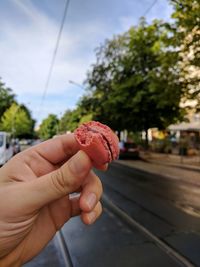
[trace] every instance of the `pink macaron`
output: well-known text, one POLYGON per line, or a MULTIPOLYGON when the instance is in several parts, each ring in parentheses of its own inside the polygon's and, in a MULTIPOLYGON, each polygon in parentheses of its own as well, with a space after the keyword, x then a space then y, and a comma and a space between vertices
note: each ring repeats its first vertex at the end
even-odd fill
POLYGON ((95 121, 91 121, 83 124, 75 130, 74 134, 77 141, 79 145, 80 149, 87 153, 88 155, 92 160, 95 164, 95 166, 100 166, 109 163, 113 160, 117 159, 119 154, 119 142, 118 138, 114 132, 107 126, 99 122, 95 121))

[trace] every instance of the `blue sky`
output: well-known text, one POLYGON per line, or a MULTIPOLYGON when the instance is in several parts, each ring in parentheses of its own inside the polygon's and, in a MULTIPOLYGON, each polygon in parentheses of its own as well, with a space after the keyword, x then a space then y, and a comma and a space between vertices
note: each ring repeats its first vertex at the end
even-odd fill
MULTIPOLYGON (((154 0, 71 0, 61 40, 47 94, 41 109, 41 100, 59 28, 65 3, 65 0, 0 0, 0 76, 7 86, 12 88, 17 95, 17 100, 21 103, 26 104, 32 112, 34 118, 39 122, 50 113, 55 113, 60 117, 65 110, 70 108, 74 108, 80 96, 84 93, 84 89, 69 83, 69 79, 81 85, 86 77, 86 73, 92 63, 95 62, 95 54, 94 49, 107 38, 112 38, 113 35, 128 30, 129 27, 137 24, 140 17, 151 4, 154 0)), ((155 18, 169 20, 172 9, 167 0, 158 0, 147 16, 147 21, 150 22, 155 18)))

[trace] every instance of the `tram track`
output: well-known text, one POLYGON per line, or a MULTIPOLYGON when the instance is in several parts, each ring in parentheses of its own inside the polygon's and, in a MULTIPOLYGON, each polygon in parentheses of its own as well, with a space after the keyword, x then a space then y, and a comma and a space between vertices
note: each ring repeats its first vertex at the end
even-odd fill
POLYGON ((123 168, 113 165, 108 172, 102 174, 97 172, 101 178, 104 188, 104 194, 102 199, 104 211, 97 223, 90 227, 83 225, 78 218, 74 218, 59 232, 60 244, 66 267, 86 267, 93 266, 95 261, 95 267, 114 267, 118 266, 129 267, 157 266, 174 267, 200 267, 198 248, 200 237, 198 236, 199 228, 199 219, 191 217, 175 207, 169 200, 172 195, 166 195, 169 190, 177 190, 170 184, 167 188, 167 181, 150 175, 143 172, 123 168), (153 189, 158 182, 160 182, 160 190, 167 190, 163 196, 157 194, 159 187, 155 188, 155 193, 153 189), (185 243, 187 246, 187 250, 183 249, 185 243))
POLYGON ((197 267, 185 257, 176 250, 174 249, 165 242, 159 238, 140 223, 131 217, 124 211, 121 209, 116 205, 104 194, 102 198, 104 205, 119 218, 126 223, 131 227, 137 228, 140 232, 146 236, 160 248, 167 254, 175 260, 181 264, 186 267, 197 267))
POLYGON ((73 264, 69 250, 63 234, 62 229, 61 230, 57 232, 56 237, 60 248, 61 254, 63 258, 63 260, 65 267, 74 267, 73 264))
MULTIPOLYGON (((134 168, 122 169, 116 163, 110 170, 108 177, 102 176, 102 181, 104 186, 104 190, 108 196, 112 204, 123 212, 123 216, 127 217, 129 222, 132 220, 147 230, 147 233, 158 239, 157 241, 161 240, 162 246, 164 250, 169 251, 171 255, 178 259, 186 266, 200 266, 199 256, 197 256, 198 250, 197 252, 200 239, 199 234, 199 228, 200 222, 198 217, 187 215, 188 212, 183 212, 183 209, 178 208, 174 202, 172 191, 173 193, 176 189, 180 194, 181 192, 176 186, 166 187, 166 191, 163 192, 164 188, 162 183, 168 183, 167 178, 159 180, 159 176, 148 173, 146 175, 144 171, 135 170, 134 168), (166 194, 167 191, 171 194, 166 194), (158 193, 159 188, 160 188, 160 192, 158 193), (194 253, 191 251, 197 251, 194 253), (155 183, 156 180, 158 184, 155 183)), ((192 195, 195 200, 195 193, 192 188, 187 197, 190 201, 192 195)), ((181 198, 181 194, 179 195, 182 204, 185 200, 181 198)))
MULTIPOLYGON (((143 225, 143 224, 139 222, 133 218, 126 212, 118 206, 110 199, 108 195, 103 194, 102 201, 103 205, 105 208, 106 212, 108 212, 112 214, 117 217, 117 220, 121 221, 125 224, 126 224, 129 229, 137 229, 142 235, 146 236, 149 241, 153 243, 166 254, 179 264, 184 267, 197 267, 190 260, 168 244, 163 240, 157 236, 143 225)), ((66 267, 75 267, 73 263, 67 243, 65 237, 64 239, 64 234, 61 229, 57 234, 57 238, 59 243, 65 266, 66 267)))

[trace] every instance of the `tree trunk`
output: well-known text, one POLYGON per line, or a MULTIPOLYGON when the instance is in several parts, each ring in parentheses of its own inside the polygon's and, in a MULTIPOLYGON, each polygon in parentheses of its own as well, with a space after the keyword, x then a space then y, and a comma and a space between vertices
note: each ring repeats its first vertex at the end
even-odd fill
POLYGON ((148 150, 149 145, 148 138, 148 129, 145 129, 145 150, 148 150))

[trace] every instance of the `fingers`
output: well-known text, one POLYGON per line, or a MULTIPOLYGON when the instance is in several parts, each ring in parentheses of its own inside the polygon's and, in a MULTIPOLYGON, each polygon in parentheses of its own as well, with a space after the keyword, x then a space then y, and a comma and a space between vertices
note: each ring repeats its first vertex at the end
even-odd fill
POLYGON ((95 222, 97 218, 101 215, 102 211, 102 206, 100 202, 99 201, 92 211, 88 212, 83 212, 81 213, 81 217, 82 221, 86 224, 91 224, 95 222))
POLYGON ((101 182, 97 176, 91 171, 90 172, 82 184, 82 192, 70 195, 70 197, 66 197, 62 198, 51 204, 51 208, 52 212, 56 217, 56 224, 58 227, 58 229, 70 218, 81 214, 84 223, 89 224, 93 222, 98 218, 100 214, 102 209, 99 203, 102 193, 102 186, 101 182), (93 218, 91 217, 93 213, 93 218))
MULTIPOLYGON (((21 164, 26 164, 34 173, 38 177, 46 174, 56 169, 65 162, 79 150, 79 146, 73 134, 65 134, 59 136, 32 147, 17 155, 16 160, 20 160, 21 164)), ((94 166, 98 169, 105 171, 107 168, 107 164, 99 166, 94 166)))
MULTIPOLYGON (((95 222, 98 219, 102 212, 102 206, 99 200, 94 207, 87 212, 83 211, 81 211, 79 204, 79 196, 76 196, 70 200, 71 202, 71 211, 72 211, 71 215, 72 217, 76 216, 81 215, 81 220, 86 224, 91 224, 95 222)), ((65 221, 66 223, 66 220, 65 221)))
POLYGON ((81 210, 81 217, 82 221, 86 224, 91 224, 95 222, 96 220, 100 215, 102 211, 102 207, 100 201, 101 196, 103 191, 102 184, 99 178, 95 174, 92 170, 88 175, 84 182, 82 186, 82 191, 80 196, 79 205, 78 204, 76 198, 73 200, 72 212, 72 216, 74 216, 80 213, 81 210))
POLYGON ((103 165, 101 165, 93 164, 93 166, 97 169, 102 171, 106 171, 108 168, 108 163, 107 163, 103 165))
POLYGON ((102 184, 100 180, 96 174, 92 171, 88 174, 88 175, 84 182, 82 186, 82 190, 80 198, 80 209, 85 212, 90 212, 96 205, 100 199, 103 191, 102 184))
POLYGON ((24 152, 22 153, 26 154, 27 159, 30 154, 30 160, 32 160, 31 155, 35 153, 49 162, 53 164, 57 164, 66 161, 79 150, 79 147, 77 142, 74 136, 74 134, 63 134, 65 135, 61 135, 37 145, 32 147, 24 152))
POLYGON ((40 208, 49 203, 58 199, 75 191, 82 185, 84 181, 87 177, 91 169, 92 165, 91 161, 87 155, 87 154, 82 151, 79 151, 68 161, 60 168, 52 172, 32 181, 16 184, 10 199, 15 204, 15 208, 18 208, 22 210, 32 211, 40 208))
POLYGON ((102 186, 99 179, 91 170, 92 166, 92 162, 85 152, 79 151, 58 169, 51 172, 36 179, 25 182, 17 182, 8 184, 4 190, 6 205, 13 208, 13 215, 21 216, 27 213, 30 213, 67 195, 74 192, 80 188, 82 188, 81 197, 80 195, 79 205, 77 205, 77 201, 74 201, 74 204, 71 204, 71 216, 75 215, 81 211, 81 217, 84 223, 89 224, 95 221, 100 214, 102 209, 99 202, 102 192, 102 186), (9 194, 9 198, 5 197, 9 194))

